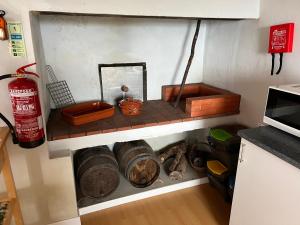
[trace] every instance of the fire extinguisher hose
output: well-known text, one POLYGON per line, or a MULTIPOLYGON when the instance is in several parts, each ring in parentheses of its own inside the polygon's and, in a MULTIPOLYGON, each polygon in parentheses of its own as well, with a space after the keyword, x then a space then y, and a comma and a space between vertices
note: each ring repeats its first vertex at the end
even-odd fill
POLYGON ((283 59, 283 53, 280 53, 280 57, 279 62, 280 60, 280 65, 278 71, 276 72, 277 76, 281 71, 282 69, 283 59))
POLYGON ((10 129, 12 137, 12 140, 14 144, 18 144, 19 141, 18 140, 15 130, 13 126, 5 116, 1 113, 0 114, 0 119, 2 119, 7 125, 10 129))
MULTIPOLYGON (((13 126, 5 116, 1 113, 0 114, 0 119, 1 119, 6 123, 9 128, 11 132, 12 138, 14 144, 18 144, 18 140, 15 130, 13 126)), ((0 81, 1 80, 14 77, 14 75, 12 74, 4 74, 6 75, 1 75, 0 77, 0 81)))
POLYGON ((4 74, 6 75, 1 75, 0 78, 0 80, 7 79, 7 78, 11 78, 14 76, 11 74, 4 74))

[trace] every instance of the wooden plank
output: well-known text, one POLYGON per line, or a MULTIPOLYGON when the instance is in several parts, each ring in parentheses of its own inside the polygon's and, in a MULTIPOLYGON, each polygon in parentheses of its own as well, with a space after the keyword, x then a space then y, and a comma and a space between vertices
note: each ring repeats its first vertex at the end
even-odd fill
POLYGON ((50 122, 52 121, 51 116, 52 116, 51 111, 50 113, 47 124, 46 125, 46 130, 47 140, 49 141, 53 141, 54 139, 53 140, 54 136, 53 133, 54 129, 53 127, 54 123, 50 122))
POLYGON ((191 112, 200 112, 204 114, 204 116, 206 111, 207 111, 207 115, 211 112, 221 112, 234 111, 238 110, 238 105, 237 107, 238 102, 230 102, 232 101, 223 102, 220 100, 221 101, 217 101, 209 102, 210 103, 203 102, 203 104, 197 106, 192 108, 191 112))
POLYGON ((80 217, 76 217, 74 218, 65 220, 49 224, 47 225, 81 225, 80 217))
MULTIPOLYGON (((4 152, 2 149, 0 152, 0 170, 1 172, 4 165, 5 157, 4 152)), ((4 147, 5 146, 1 147, 4 148, 4 147)))
POLYGON ((238 110, 231 110, 230 108, 228 109, 224 108, 226 109, 219 110, 213 109, 203 111, 205 112, 199 111, 191 112, 191 117, 196 117, 207 118, 209 116, 213 117, 215 115, 232 114, 238 112, 238 110))
POLYGON ((113 117, 79 126, 74 126, 70 125, 63 120, 60 114, 59 110, 52 111, 47 126, 49 136, 48 137, 49 141, 69 138, 100 134, 101 133, 107 133, 132 129, 175 123, 194 120, 193 117, 202 118, 209 118, 214 117, 212 114, 216 116, 233 114, 238 112, 240 96, 238 95, 227 95, 223 100, 214 96, 205 96, 200 98, 191 98, 186 100, 186 112, 181 108, 184 108, 184 101, 182 102, 183 106, 175 108, 171 105, 171 103, 160 100, 154 100, 145 102, 143 106, 142 114, 138 116, 124 116, 117 107, 113 117), (202 113, 201 107, 207 110, 208 114, 202 113), (222 105, 227 104, 226 108, 222 105), (197 105, 199 100, 201 104, 197 105), (235 103, 236 107, 233 107, 235 103), (232 108, 232 110, 228 109, 232 108), (201 113, 197 112, 201 111, 201 113))
MULTIPOLYGON (((167 86, 162 86, 162 100, 165 101, 173 102, 175 101, 177 96, 179 93, 180 89, 180 85, 165 85, 167 86)), ((191 84, 186 84, 183 90, 182 97, 182 99, 184 99, 186 95, 195 95, 200 94, 201 87, 200 83, 193 83, 191 84)))
POLYGON ((174 108, 171 104, 166 102, 161 101, 157 103, 158 105, 159 111, 168 121, 173 122, 182 122, 182 120, 180 116, 176 113, 177 108, 174 108))
POLYGON ((131 127, 134 128, 141 128, 150 126, 154 126, 158 124, 157 120, 153 117, 154 110, 152 101, 148 101, 143 104, 142 112, 139 116, 127 117, 130 121, 131 127))
POLYGON ((215 109, 230 108, 238 108, 239 104, 239 101, 232 99, 226 99, 218 98, 220 99, 209 100, 197 101, 192 102, 191 112, 192 111, 204 111, 207 109, 215 109))
POLYGON ((102 132, 99 127, 98 122, 98 121, 90 123, 83 125, 82 125, 84 133, 86 134, 84 135, 93 135, 98 134, 102 132))
POLYGON ((86 136, 86 132, 85 127, 86 129, 87 124, 83 124, 85 125, 75 126, 70 126, 69 133, 69 137, 72 138, 84 136, 86 136))
POLYGON ((5 127, 0 127, 0 148, 1 150, 3 146, 4 146, 9 135, 9 128, 5 127))
POLYGON ((50 131, 52 140, 55 140, 69 138, 70 129, 70 125, 62 119, 61 115, 60 110, 51 110, 51 114, 53 114, 48 118, 51 118, 52 119, 48 121, 47 125, 47 129, 52 130, 50 131))
POLYGON ((118 106, 117 108, 116 106, 115 111, 115 116, 111 118, 114 122, 116 129, 119 131, 131 129, 131 126, 130 122, 127 117, 122 114, 118 106))
MULTIPOLYGON (((232 95, 236 94, 227 90, 216 87, 203 83, 193 83, 191 84, 186 84, 184 89, 183 92, 182 99, 189 98, 193 96, 197 98, 206 97, 204 96, 224 95, 228 95, 234 94, 232 95)), ((162 87, 162 100, 165 101, 174 101, 178 94, 180 89, 180 85, 167 85, 162 87)))
MULTIPOLYGON (((241 96, 226 90, 208 85, 203 83, 199 83, 195 84, 188 84, 184 87, 184 91, 182 97, 183 101, 186 101, 185 109, 184 110, 189 116, 184 116, 179 113, 183 121, 187 121, 191 119, 190 117, 208 116, 209 115, 226 113, 235 112, 239 111, 240 100, 241 96)), ((162 91, 162 99, 165 101, 173 101, 176 97, 180 89, 180 85, 169 85, 167 86, 163 86, 162 91)))
POLYGON ((198 116, 215 115, 225 113, 235 112, 239 111, 240 100, 240 96, 238 95, 227 95, 223 96, 215 97, 210 96, 206 97, 200 99, 194 98, 193 99, 188 101, 187 113, 192 117, 198 116))
POLYGON ((13 210, 13 214, 15 221, 16 225, 24 225, 23 217, 21 211, 20 205, 17 197, 17 193, 13 176, 10 163, 9 156, 5 145, 3 148, 2 146, 2 152, 3 150, 5 160, 3 166, 2 172, 3 174, 6 187, 8 193, 8 197, 12 199, 15 199, 13 210))
POLYGON ((156 125, 160 125, 169 124, 171 123, 169 119, 164 116, 161 112, 162 106, 159 104, 163 103, 167 103, 160 100, 152 100, 154 101, 149 101, 148 104, 147 110, 147 114, 150 115, 156 125))
POLYGON ((6 198, 2 198, 0 201, 2 203, 6 203, 8 204, 7 207, 4 218, 3 217, 2 225, 10 225, 11 223, 15 201, 15 199, 6 198))
POLYGON ((130 122, 131 126, 133 129, 137 128, 141 128, 149 126, 153 126, 157 125, 157 123, 154 118, 149 115, 146 113, 142 113, 141 115, 137 116, 133 116, 128 118, 128 119, 130 122))
POLYGON ((228 116, 232 115, 239 114, 239 111, 235 111, 237 112, 231 112, 216 114, 212 115, 200 116, 196 116, 192 117, 191 116, 192 120, 197 120, 206 119, 220 117, 228 116))
POLYGON ((177 117, 181 119, 183 121, 190 121, 194 119, 184 111, 185 107, 185 101, 181 101, 178 106, 179 107, 174 108, 171 104, 173 113, 175 113, 177 117))
POLYGON ((207 83, 200 83, 201 89, 203 94, 206 95, 212 95, 223 94, 221 95, 226 94, 236 94, 234 93, 229 91, 221 88, 206 84, 207 83))
POLYGON ((99 125, 99 131, 100 129, 101 133, 108 133, 116 131, 117 129, 114 124, 114 121, 110 118, 106 118, 108 119, 105 119, 97 121, 98 127, 99 125))
POLYGON ((235 111, 223 110, 227 112, 218 112, 214 110, 215 111, 210 111, 209 114, 206 112, 205 111, 205 115, 201 115, 201 112, 192 112, 191 115, 192 113, 192 118, 196 118, 197 119, 202 118, 200 119, 207 118, 212 118, 216 116, 223 116, 237 114, 239 113, 239 111, 235 111))
POLYGON ((177 191, 146 199, 125 204, 115 207, 81 216, 82 225, 104 225, 111 224, 134 225, 132 224, 147 225, 153 224, 162 225, 181 225, 186 224, 190 225, 194 224, 203 225, 228 225, 230 216, 230 203, 226 203, 216 189, 207 184, 202 185, 177 191))

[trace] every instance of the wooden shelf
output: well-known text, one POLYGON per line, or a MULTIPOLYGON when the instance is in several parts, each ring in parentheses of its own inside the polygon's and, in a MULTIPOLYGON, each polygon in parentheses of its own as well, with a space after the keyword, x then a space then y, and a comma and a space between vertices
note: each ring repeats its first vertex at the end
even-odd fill
POLYGON ((70 138, 79 137, 98 134, 104 133, 108 133, 152 126, 164 125, 174 123, 203 119, 222 116, 236 114, 240 113, 239 112, 227 114, 221 114, 212 116, 200 117, 191 117, 184 113, 184 112, 180 107, 176 108, 172 107, 170 103, 159 100, 154 100, 145 102, 143 106, 143 113, 140 115, 131 117, 122 115, 119 109, 117 108, 114 116, 110 118, 101 120, 84 125, 78 126, 73 126, 64 121, 61 115, 60 110, 52 110, 47 124, 47 135, 48 141, 52 141, 70 138))
POLYGON ((236 122, 235 115, 239 113, 223 114, 206 117, 196 117, 192 118, 185 114, 181 108, 174 108, 170 103, 158 100, 144 102, 143 112, 140 116, 132 117, 126 117, 117 109, 114 117, 98 121, 81 126, 72 126, 66 123, 61 117, 59 110, 52 110, 47 125, 47 135, 50 152, 65 150, 76 150, 81 148, 95 146, 100 144, 105 145, 112 144, 118 141, 127 141, 157 137, 172 134, 224 124, 229 123, 236 122))
POLYGON ((1 173, 4 164, 4 160, 5 158, 3 149, 5 146, 6 141, 9 135, 9 129, 7 128, 0 127, 0 171, 1 173))
MULTIPOLYGON (((2 150, 3 146, 4 148, 7 139, 9 135, 9 129, 6 127, 0 127, 0 150, 2 150)), ((0 151, 2 152, 4 151, 0 151)))
POLYGON ((3 176, 7 191, 7 196, 0 198, 0 203, 7 202, 8 202, 8 204, 6 212, 3 221, 0 222, 0 224, 5 225, 9 225, 11 221, 12 215, 14 218, 15 224, 18 225, 24 225, 23 219, 17 195, 17 193, 13 176, 10 163, 9 157, 6 146, 6 141, 8 137, 9 133, 9 129, 6 127, 0 127, 0 160, 3 176))
POLYGON ((83 197, 80 191, 77 186, 76 195, 77 195, 79 215, 84 215, 93 212, 109 208, 131 202, 167 193, 203 184, 208 182, 205 172, 199 173, 197 172, 188 165, 188 167, 183 179, 179 181, 174 181, 170 180, 163 167, 165 167, 161 164, 161 170, 159 178, 151 186, 143 188, 137 188, 131 185, 128 181, 124 176, 120 174, 120 183, 117 189, 111 194, 103 198, 93 198, 83 197))

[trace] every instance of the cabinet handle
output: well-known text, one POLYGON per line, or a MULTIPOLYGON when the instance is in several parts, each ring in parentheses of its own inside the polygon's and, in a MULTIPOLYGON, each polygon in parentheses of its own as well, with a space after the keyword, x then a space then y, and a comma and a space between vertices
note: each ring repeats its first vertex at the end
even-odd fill
POLYGON ((243 142, 241 145, 241 150, 239 158, 239 162, 242 163, 244 160, 244 156, 243 158, 244 153, 244 149, 245 145, 243 142))

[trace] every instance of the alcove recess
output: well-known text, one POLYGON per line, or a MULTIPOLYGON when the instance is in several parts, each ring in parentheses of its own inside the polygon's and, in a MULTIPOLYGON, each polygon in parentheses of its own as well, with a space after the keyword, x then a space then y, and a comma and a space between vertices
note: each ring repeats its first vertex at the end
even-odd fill
MULTIPOLYGON (((138 135, 132 139, 148 138, 180 132, 209 126, 228 120, 225 116, 237 114, 238 110, 214 115, 195 117, 185 114, 181 108, 174 108, 168 103, 161 100, 162 86, 180 83, 182 78, 189 54, 190 45, 193 38, 196 20, 191 18, 141 17, 109 16, 85 14, 75 14, 42 12, 37 15, 38 20, 32 35, 37 40, 36 47, 37 63, 42 75, 43 87, 49 82, 48 75, 45 66, 49 63, 53 68, 58 80, 66 80, 76 102, 81 102, 99 99, 101 101, 98 64, 109 63, 144 62, 147 64, 147 101, 143 106, 144 113, 139 117, 128 118, 121 115, 118 108, 114 117, 82 126, 70 126, 61 119, 60 110, 53 110, 54 107, 46 87, 41 89, 42 93, 47 126, 46 130, 50 151, 73 150, 82 147, 88 147, 87 143, 96 146, 96 136, 101 139, 118 136, 117 140, 129 140, 127 136, 133 134, 135 129, 143 129, 143 136, 138 135), (218 117, 215 121, 208 119, 218 117), (168 132, 166 132, 166 126, 169 126, 168 132), (151 130, 157 130, 156 134, 151 130), (180 125, 175 123, 185 123, 180 125)), ((206 24, 203 19, 200 29, 198 41, 195 51, 195 58, 188 77, 187 83, 202 82, 202 63, 204 47, 205 28, 206 24)), ((107 142, 112 143, 113 139, 107 142)))
MULTIPOLYGON (((180 84, 188 56, 190 45, 194 31, 195 20, 186 18, 105 17, 97 15, 42 13, 39 17, 39 24, 33 29, 39 29, 38 33, 33 31, 38 45, 37 52, 38 58, 37 62, 42 76, 42 86, 46 88, 41 89, 46 116, 47 125, 46 129, 49 149, 51 158, 73 155, 78 149, 102 145, 107 145, 111 148, 115 142, 129 141, 143 139, 147 141, 155 151, 169 144, 186 138, 187 132, 203 128, 207 128, 236 122, 235 115, 239 113, 239 109, 232 111, 213 115, 193 117, 185 113, 181 107, 175 108, 168 102, 162 100, 162 87, 167 85, 180 84), (148 101, 143 104, 144 113, 137 117, 124 117, 117 107, 113 117, 81 126, 71 126, 62 120, 60 110, 55 110, 45 85, 49 82, 45 66, 48 64, 52 65, 59 80, 66 80, 77 103, 101 98, 100 91, 98 64, 133 62, 147 62, 147 97, 148 101)), ((141 189, 135 188, 121 175, 120 185, 115 192, 103 199, 88 199, 83 202, 78 202, 79 214, 81 215, 133 201, 205 183, 207 179, 204 174, 198 174, 189 167, 185 177, 180 181, 170 181, 162 167, 160 178, 163 182, 158 182, 146 188, 141 189)), ((192 68, 189 75, 188 83, 200 83, 202 79, 202 65, 205 31, 200 29, 200 35, 192 68)), ((77 192, 77 201, 81 194, 77 192)))

